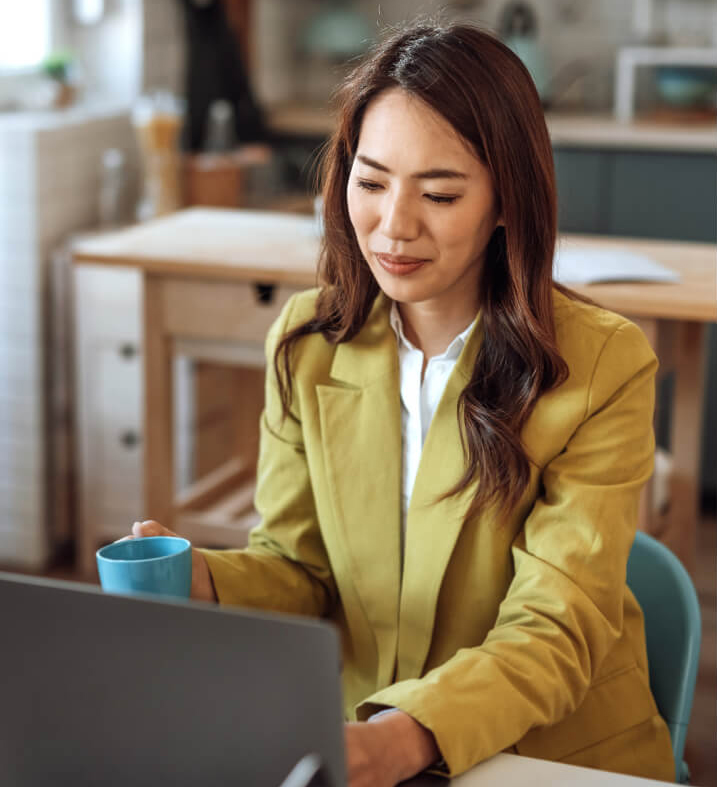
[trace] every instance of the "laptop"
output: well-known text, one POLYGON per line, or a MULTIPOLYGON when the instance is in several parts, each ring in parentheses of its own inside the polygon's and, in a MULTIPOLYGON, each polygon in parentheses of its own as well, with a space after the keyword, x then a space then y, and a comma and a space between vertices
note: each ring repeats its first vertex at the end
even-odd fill
MULTIPOLYGON (((345 787, 339 641, 335 629, 325 622, 208 604, 106 594, 93 585, 0 573, 0 620, 4 621, 0 655, 0 783, 20 787, 98 786, 109 787, 247 785, 253 787, 345 787)), ((411 784, 446 784, 436 777, 422 776, 411 784)))

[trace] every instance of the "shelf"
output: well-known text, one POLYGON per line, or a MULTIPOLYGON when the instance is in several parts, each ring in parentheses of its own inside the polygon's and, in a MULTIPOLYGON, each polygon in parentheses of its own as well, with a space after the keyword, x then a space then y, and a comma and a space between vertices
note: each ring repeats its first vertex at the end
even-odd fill
POLYGON ((618 65, 622 60, 639 65, 676 65, 717 67, 717 48, 705 47, 675 47, 665 46, 663 47, 623 47, 618 53, 618 65))
POLYGON ((230 548, 241 548, 247 545, 249 530, 259 522, 259 516, 253 508, 255 481, 253 469, 238 457, 228 461, 183 491, 176 499, 173 526, 176 531, 196 545, 219 545, 230 548))
POLYGON ((717 70, 717 48, 707 47, 669 47, 624 47, 619 50, 615 75, 615 116, 621 122, 630 122, 634 115, 635 70, 639 66, 665 66, 663 65, 713 67, 717 70))

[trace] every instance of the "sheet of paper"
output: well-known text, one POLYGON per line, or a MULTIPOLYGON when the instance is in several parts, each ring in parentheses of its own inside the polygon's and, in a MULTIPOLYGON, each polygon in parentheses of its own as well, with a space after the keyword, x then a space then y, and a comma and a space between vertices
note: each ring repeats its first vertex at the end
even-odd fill
POLYGON ((556 249, 553 266, 553 274, 556 281, 566 284, 583 284, 603 282, 677 282, 681 279, 678 273, 668 269, 646 256, 624 249, 578 248, 563 245, 556 249))

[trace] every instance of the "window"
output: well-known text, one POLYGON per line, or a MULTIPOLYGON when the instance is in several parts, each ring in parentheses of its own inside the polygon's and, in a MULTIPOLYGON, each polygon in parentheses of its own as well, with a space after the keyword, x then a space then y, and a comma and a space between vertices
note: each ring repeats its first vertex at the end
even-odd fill
POLYGON ((21 2, 3 3, 0 7, 0 72, 22 71, 37 66, 49 53, 51 46, 51 13, 50 4, 52 0, 21 0, 21 2))

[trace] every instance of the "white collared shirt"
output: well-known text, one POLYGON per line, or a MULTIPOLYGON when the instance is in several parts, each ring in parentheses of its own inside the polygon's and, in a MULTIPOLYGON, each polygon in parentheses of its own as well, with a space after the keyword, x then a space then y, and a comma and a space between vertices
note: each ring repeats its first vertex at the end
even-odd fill
POLYGON ((423 446, 430 424, 446 386, 448 380, 469 335, 475 324, 475 320, 463 331, 454 338, 443 353, 428 360, 423 381, 421 375, 424 359, 424 353, 414 346, 405 336, 397 304, 393 301, 390 314, 390 324, 397 336, 399 361, 402 441, 402 488, 401 513, 402 533, 405 534, 406 516, 415 481, 423 446))

